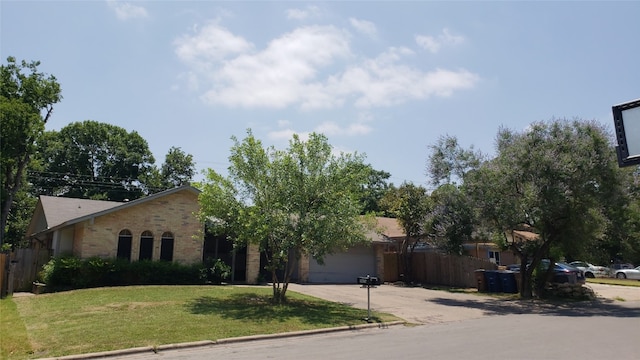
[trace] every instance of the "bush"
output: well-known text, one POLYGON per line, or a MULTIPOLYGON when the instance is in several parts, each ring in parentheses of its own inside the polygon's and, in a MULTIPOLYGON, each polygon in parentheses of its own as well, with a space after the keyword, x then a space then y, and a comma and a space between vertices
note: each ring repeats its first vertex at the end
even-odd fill
POLYGON ((231 267, 225 263, 220 259, 216 259, 208 258, 205 262, 205 267, 200 270, 200 278, 209 283, 220 284, 226 280, 231 276, 231 267))
POLYGON ((97 257, 83 260, 75 257, 52 258, 44 267, 38 278, 46 284, 49 291, 55 291, 106 286, 149 285, 183 285, 202 284, 203 282, 200 276, 202 265, 198 264, 192 265, 182 265, 178 263, 162 261, 143 261, 131 262, 120 259, 102 259, 97 257))

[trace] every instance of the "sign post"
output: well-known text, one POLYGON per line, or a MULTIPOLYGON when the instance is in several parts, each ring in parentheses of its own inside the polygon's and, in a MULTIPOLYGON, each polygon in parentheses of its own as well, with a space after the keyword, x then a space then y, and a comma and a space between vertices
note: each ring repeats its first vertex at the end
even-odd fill
POLYGON ((616 105, 612 107, 617 144, 616 149, 619 167, 633 166, 640 164, 640 99, 616 105))
POLYGON ((368 315, 366 319, 364 319, 368 322, 372 322, 371 318, 370 297, 370 290, 373 286, 374 289, 378 284, 379 286, 379 279, 376 277, 372 277, 369 275, 365 276, 367 277, 358 277, 357 279, 357 283, 361 285, 362 288, 367 288, 367 305, 368 315))

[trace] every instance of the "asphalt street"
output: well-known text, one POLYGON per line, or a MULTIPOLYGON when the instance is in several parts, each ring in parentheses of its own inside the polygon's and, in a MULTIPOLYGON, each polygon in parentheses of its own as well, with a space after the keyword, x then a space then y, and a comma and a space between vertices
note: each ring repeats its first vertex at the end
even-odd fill
MULTIPOLYGON (((115 358, 133 360, 254 359, 449 359, 559 359, 610 358, 618 360, 640 359, 640 342, 637 337, 640 326, 640 288, 616 287, 590 284, 598 296, 598 301, 558 304, 536 301, 505 300, 481 294, 452 293, 418 288, 404 288, 392 286, 381 286, 371 290, 371 305, 374 310, 394 313, 414 324, 409 326, 395 326, 277 339, 220 344, 175 350, 143 353, 115 358)), ((291 290, 363 308, 367 306, 366 289, 348 285, 304 285, 292 284, 291 290)))
POLYGON ((430 325, 412 326, 395 326, 384 329, 373 329, 349 332, 213 346, 124 357, 129 360, 180 360, 213 359, 245 360, 252 359, 280 359, 284 360, 315 359, 470 359, 481 360, 510 359, 601 359, 631 360, 640 358, 640 344, 637 337, 640 309, 624 308, 619 313, 599 315, 592 314, 580 315, 574 311, 563 315, 553 314, 512 314, 430 325))

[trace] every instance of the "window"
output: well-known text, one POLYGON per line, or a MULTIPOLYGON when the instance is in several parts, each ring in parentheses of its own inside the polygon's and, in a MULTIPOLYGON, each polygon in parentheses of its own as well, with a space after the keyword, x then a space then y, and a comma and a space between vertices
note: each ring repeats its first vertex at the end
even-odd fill
POLYGON ((140 243, 139 260, 151 260, 153 251, 153 234, 149 231, 144 231, 141 236, 140 243))
POLYGON ((125 229, 120 232, 118 237, 117 258, 120 259, 125 259, 130 261, 131 259, 132 235, 130 231, 125 229))
POLYGON ((168 261, 172 261, 173 259, 174 240, 173 233, 168 232, 163 233, 161 241, 160 260, 168 261))
POLYGON ((498 251, 489 251, 489 261, 498 265, 500 265, 500 252, 498 251))

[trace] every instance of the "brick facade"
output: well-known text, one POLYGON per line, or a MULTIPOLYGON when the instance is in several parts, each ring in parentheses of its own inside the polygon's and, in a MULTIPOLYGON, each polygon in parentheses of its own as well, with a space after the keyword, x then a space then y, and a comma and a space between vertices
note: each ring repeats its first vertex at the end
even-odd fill
POLYGON ((143 232, 148 231, 153 235, 153 241, 152 260, 160 260, 161 236, 167 232, 173 234, 174 242, 173 261, 188 264, 202 261, 202 256, 204 228, 196 215, 199 210, 197 195, 189 191, 182 191, 158 198, 87 220, 75 224, 74 249, 74 255, 83 258, 96 256, 104 258, 114 258, 117 254, 118 240, 121 230, 128 230, 132 233, 131 261, 138 260, 140 252, 140 238, 143 232))

